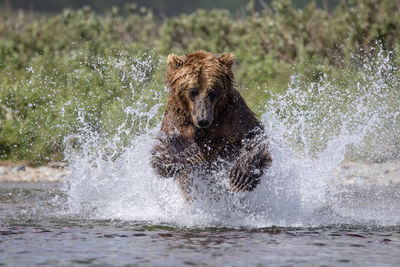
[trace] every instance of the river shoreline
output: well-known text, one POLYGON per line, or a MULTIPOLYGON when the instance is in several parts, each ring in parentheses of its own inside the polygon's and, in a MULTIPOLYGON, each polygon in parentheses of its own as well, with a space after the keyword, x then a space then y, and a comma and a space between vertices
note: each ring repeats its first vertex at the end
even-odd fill
MULTIPOLYGON (((400 159, 387 161, 378 163, 374 162, 360 161, 344 162, 338 165, 334 173, 332 181, 333 185, 356 186, 366 186, 377 185, 381 186, 400 185, 400 159)), ((54 162, 45 166, 33 167, 23 163, 0 162, 0 182, 62 182, 71 174, 67 163, 63 162, 54 162)))
POLYGON ((23 163, 5 162, 0 162, 0 182, 63 182, 70 173, 70 171, 67 163, 63 162, 54 162, 44 166, 33 167, 28 164, 23 163))

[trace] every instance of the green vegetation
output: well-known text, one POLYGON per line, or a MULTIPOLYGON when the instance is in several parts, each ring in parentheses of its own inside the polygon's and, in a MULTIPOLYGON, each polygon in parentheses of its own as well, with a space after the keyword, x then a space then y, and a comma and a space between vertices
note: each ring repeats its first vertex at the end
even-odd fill
MULTIPOLYGON (((400 53, 400 5, 397 1, 385 0, 353 0, 340 4, 331 14, 312 3, 303 9, 296 9, 286 0, 272 2, 271 8, 253 14, 249 5, 249 15, 238 17, 225 10, 199 11, 191 14, 159 20, 155 19, 151 10, 133 5, 126 6, 124 10, 114 8, 101 15, 86 7, 75 11, 65 10, 60 14, 52 16, 18 13, 2 13, 0 21, 0 159, 27 160, 37 164, 63 158, 64 137, 79 130, 81 118, 89 122, 91 130, 104 136, 111 136, 117 127, 126 127, 126 135, 122 143, 128 142, 131 135, 136 133, 141 120, 139 115, 131 113, 131 119, 126 120, 126 108, 140 106, 141 111, 150 111, 155 103, 164 102, 166 94, 163 78, 165 57, 170 53, 184 54, 196 50, 207 50, 216 53, 231 51, 237 56, 236 75, 239 88, 252 108, 261 112, 259 107, 264 106, 270 95, 284 93, 292 74, 300 74, 305 82, 319 81, 322 75, 327 75, 339 84, 339 88, 346 88, 357 81, 359 61, 355 60, 357 54, 372 58, 377 52, 377 46, 393 51, 392 58, 398 66, 400 62, 395 55, 400 53)), ((154 124, 159 116, 148 123, 154 124)))

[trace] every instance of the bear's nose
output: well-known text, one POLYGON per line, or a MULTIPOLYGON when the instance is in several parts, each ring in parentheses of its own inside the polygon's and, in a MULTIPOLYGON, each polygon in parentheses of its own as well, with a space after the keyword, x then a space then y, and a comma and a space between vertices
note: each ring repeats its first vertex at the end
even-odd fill
POLYGON ((209 126, 209 121, 205 120, 199 120, 198 123, 199 126, 203 128, 204 128, 209 126))

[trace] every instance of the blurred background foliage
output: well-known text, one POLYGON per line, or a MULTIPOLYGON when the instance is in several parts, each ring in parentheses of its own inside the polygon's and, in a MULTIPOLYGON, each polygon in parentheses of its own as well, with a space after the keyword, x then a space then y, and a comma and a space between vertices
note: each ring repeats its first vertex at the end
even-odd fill
MULTIPOLYGON (((198 9, 212 10, 213 9, 226 9, 235 14, 244 14, 249 0, 194 0, 190 1, 184 0, 134 0, 115 0, 111 1, 103 0, 0 0, 0 4, 7 8, 30 10, 35 12, 50 13, 59 12, 66 8, 73 9, 81 8, 85 6, 89 6, 97 12, 103 13, 115 6, 116 7, 122 8, 127 4, 134 2, 139 6, 150 8, 158 17, 175 16, 185 13, 190 13, 194 12, 198 9)), ((315 1, 318 6, 331 11, 341 0, 318 0, 315 1)), ((267 6, 271 4, 273 0, 257 0, 253 3, 255 11, 260 12, 267 6)), ((297 8, 303 8, 313 0, 293 0, 293 6, 297 8)))
MULTIPOLYGON (((344 88, 355 79, 357 63, 354 59, 356 54, 373 58, 379 46, 394 52, 393 60, 399 65, 398 55, 400 48, 400 2, 389 0, 361 0, 308 2, 298 0, 294 6, 289 0, 267 1, 137 1, 140 5, 128 4, 124 1, 113 1, 111 8, 109 1, 40 1, 4 0, 0 3, 3 7, 0 16, 0 159, 27 160, 36 164, 63 159, 64 137, 79 129, 79 118, 89 122, 92 130, 106 136, 111 135, 120 124, 128 106, 142 105, 143 112, 150 112, 155 103, 165 103, 167 91, 164 87, 163 74, 165 70, 164 61, 169 53, 185 54, 197 50, 206 50, 214 53, 233 52, 237 58, 235 70, 238 87, 251 107, 260 114, 270 95, 283 93, 287 88, 292 74, 301 74, 307 81, 319 81, 323 75, 329 74, 344 88), (221 6, 227 9, 214 9, 221 6)), ((125 142, 135 133, 135 125, 141 121, 137 118, 130 121, 125 142)))

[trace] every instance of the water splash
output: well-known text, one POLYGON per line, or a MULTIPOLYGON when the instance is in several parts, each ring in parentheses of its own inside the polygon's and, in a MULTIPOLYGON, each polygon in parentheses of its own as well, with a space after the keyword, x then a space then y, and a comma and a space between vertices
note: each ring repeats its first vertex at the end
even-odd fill
MULTIPOLYGON (((69 211, 93 218, 147 221, 153 224, 164 223, 188 227, 196 226, 213 227, 263 227, 273 225, 294 226, 324 225, 341 223, 391 225, 400 223, 400 193, 393 188, 377 189, 372 187, 356 188, 333 185, 334 172, 339 163, 346 158, 364 158, 372 160, 382 160, 399 156, 400 118, 399 71, 390 59, 390 54, 381 51, 374 60, 365 62, 352 74, 357 78, 345 83, 326 74, 316 83, 306 82, 301 77, 293 76, 285 94, 268 101, 261 119, 266 128, 271 141, 272 166, 266 171, 259 186, 252 192, 234 194, 228 192, 228 181, 225 170, 198 174, 195 184, 196 200, 186 203, 174 180, 156 177, 150 165, 150 151, 160 125, 154 127, 154 122, 162 111, 163 104, 146 105, 140 93, 149 89, 137 91, 135 106, 125 108, 125 119, 111 136, 103 136, 89 127, 83 113, 80 117, 80 132, 67 138, 66 155, 72 172, 66 183, 69 211), (121 143, 121 135, 130 138, 129 144, 121 143), (206 182, 211 180, 215 181, 212 188, 206 182)), ((126 75, 142 76, 138 74, 124 73, 120 79, 125 79, 126 75)), ((152 94, 155 99, 160 97, 156 94, 152 94)))

